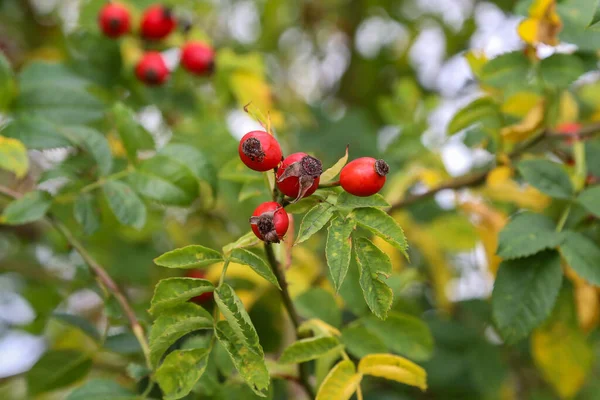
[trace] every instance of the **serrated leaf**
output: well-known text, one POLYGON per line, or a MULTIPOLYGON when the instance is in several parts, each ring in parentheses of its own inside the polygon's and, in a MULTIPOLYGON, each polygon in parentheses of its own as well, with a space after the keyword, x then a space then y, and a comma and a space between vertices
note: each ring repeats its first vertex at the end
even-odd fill
POLYGON ((323 172, 320 177, 320 183, 323 184, 331 182, 340 172, 346 164, 348 160, 348 150, 349 146, 346 146, 345 153, 333 166, 323 172))
POLYGON ((370 331, 363 324, 352 324, 342 329, 341 339, 349 353, 353 354, 355 357, 360 358, 372 353, 384 353, 388 349, 380 337, 370 331))
POLYGON ((117 219, 121 224, 131 226, 139 230, 145 225, 147 212, 145 205, 130 186, 120 181, 110 180, 103 185, 103 191, 110 208, 117 219))
POLYGON ((211 315, 201 307, 192 303, 183 303, 174 308, 168 313, 160 315, 152 325, 149 336, 150 358, 153 365, 156 366, 167 349, 177 340, 188 333, 198 330, 205 329, 213 329, 213 319, 211 315))
POLYGON ((231 286, 227 284, 223 284, 215 290, 215 298, 217 306, 229 324, 235 334, 250 351, 262 357, 263 355, 263 350, 260 344, 257 332, 243 304, 231 286))
POLYGON ((319 358, 331 353, 342 351, 343 346, 336 337, 328 336, 326 337, 315 337, 299 340, 293 343, 284 350, 278 361, 281 364, 298 364, 319 358))
POLYGON ((155 288, 154 294, 151 301, 151 306, 149 310, 150 314, 157 314, 172 307, 186 302, 190 299, 203 293, 211 292, 215 289, 213 285, 209 280, 202 279, 179 277, 169 278, 159 281, 155 288))
POLYGON ((66 400, 135 400, 139 398, 138 396, 121 386, 113 380, 107 379, 93 379, 88 381, 83 385, 72 391, 66 398, 66 400))
POLYGON ((352 247, 352 241, 350 237, 355 227, 355 221, 352 219, 343 219, 340 215, 331 220, 326 241, 326 259, 336 292, 338 292, 342 285, 347 274, 350 263, 352 247))
POLYGON ((65 313, 56 312, 52 314, 53 318, 79 329, 93 339, 97 341, 101 340, 100 334, 94 325, 90 322, 84 318, 78 315, 71 314, 65 313))
POLYGON ((206 369, 210 353, 210 349, 190 349, 186 350, 176 350, 167 355, 163 362, 155 373, 155 378, 164 394, 164 400, 174 400, 179 399, 189 394, 206 369))
POLYGON ((26 147, 19 140, 11 138, 6 138, 0 135, 0 169, 4 169, 14 173, 17 178, 22 178, 27 173, 29 166, 29 161, 26 147))
POLYGON ((112 169, 113 161, 110 147, 108 142, 104 136, 99 132, 97 130, 82 126, 64 128, 62 131, 64 135, 70 139, 71 143, 81 147, 86 151, 92 155, 98 166, 101 175, 108 175, 112 169))
POLYGON ((362 378, 362 374, 357 374, 355 366, 353 362, 349 360, 343 360, 334 367, 324 379, 317 393, 316 400, 349 400, 357 389, 362 378))
POLYGON ((24 114, 22 113, 9 123, 7 127, 1 131, 3 135, 21 141, 28 149, 39 150, 66 147, 71 145, 70 140, 61 133, 54 124, 41 117, 30 114, 24 114))
POLYGON ((247 250, 243 249, 234 249, 231 254, 231 260, 237 263, 243 264, 248 266, 252 269, 259 275, 274 285, 278 288, 281 289, 276 277, 271 269, 263 259, 257 255, 247 250))
POLYGON ((579 194, 577 201, 591 213, 597 217, 600 217, 600 186, 594 186, 586 189, 579 194))
POLYGON ((261 397, 266 397, 270 382, 269 374, 264 361, 263 355, 249 351, 246 345, 242 339, 226 321, 219 321, 216 326, 215 331, 216 337, 226 350, 237 370, 255 394, 261 397))
POLYGON ((27 193, 20 198, 12 201, 4 210, 2 215, 0 218, 0 223, 11 225, 20 225, 37 221, 45 216, 52 203, 52 198, 47 192, 41 191, 33 191, 27 193))
POLYGON ((398 249, 408 258, 407 250, 408 246, 403 230, 394 219, 382 210, 375 208, 362 208, 354 210, 350 215, 350 218, 354 218, 360 226, 379 236, 386 241, 398 249))
POLYGON ((584 64, 576 55, 556 53, 540 61, 539 69, 541 77, 547 86, 567 87, 569 85, 586 72, 584 64))
POLYGON ((560 251, 563 257, 572 269, 583 279, 595 285, 600 285, 600 249, 596 243, 584 235, 580 233, 569 231, 564 232, 564 241, 560 246, 560 251))
POLYGON ((311 319, 314 318, 322 320, 331 325, 337 327, 341 326, 342 317, 341 312, 337 304, 334 296, 328 291, 322 288, 313 287, 294 298, 294 304, 300 316, 307 319, 311 319))
POLYGON ((75 219, 83 228, 84 233, 91 235, 99 229, 100 225, 100 219, 98 213, 95 197, 88 193, 82 193, 77 198, 74 204, 74 215, 75 219))
POLYGON ((154 259, 156 265, 168 268, 174 268, 191 269, 211 265, 223 261, 221 254, 215 250, 199 245, 190 245, 185 247, 179 248, 165 253, 154 259))
POLYGON ((254 231, 249 231, 234 242, 231 243, 223 247, 223 253, 227 255, 231 253, 234 249, 239 248, 244 248, 251 247, 259 243, 259 240, 253 232, 254 231))
POLYGON ((362 320, 368 330, 377 335, 385 344, 392 351, 418 361, 428 360, 433 355, 434 343, 433 337, 429 328, 422 320, 413 316, 396 312, 390 312, 387 319, 383 321, 374 317, 368 317, 362 320))
POLYGON ((44 354, 30 370, 26 374, 26 379, 29 396, 34 396, 41 393, 56 389, 65 387, 85 377, 91 369, 92 365, 92 360, 85 354, 76 350, 50 350, 44 354))
POLYGON ((390 204, 384 199, 382 195, 378 194, 366 197, 360 197, 352 195, 346 192, 342 192, 338 197, 336 205, 337 208, 346 209, 350 209, 370 207, 390 207, 390 204))
POLYGON ((529 212, 525 212, 517 215, 508 223, 500 233, 497 254, 504 259, 514 259, 529 256, 544 250, 556 247, 562 242, 563 237, 560 233, 556 231, 554 222, 548 218, 542 215, 529 212))
POLYGON ((335 210, 331 204, 327 202, 323 202, 318 204, 308 211, 302 220, 296 241, 294 245, 300 244, 308 239, 324 227, 331 218, 335 210))
POLYGON ((137 150, 148 150, 154 148, 154 141, 151 135, 136 121, 134 112, 122 103, 118 102, 113 106, 112 110, 113 120, 118 133, 122 141, 128 156, 134 162, 137 158, 137 150))
POLYGON ((382 280, 382 276, 387 279, 391 273, 392 267, 389 257, 369 240, 365 238, 354 239, 355 250, 359 266, 360 278, 360 285, 366 302, 370 310, 378 317, 382 319, 386 319, 388 310, 391 308, 393 297, 392 289, 382 280))
POLYGON ((498 329, 504 339, 509 343, 514 343, 528 335, 534 328, 540 324, 550 315, 561 286, 563 276, 560 264, 560 258, 556 251, 545 251, 530 257, 502 262, 499 268, 492 295, 492 314, 498 329))
POLYGON ((458 111, 450 122, 447 129, 449 135, 453 135, 476 124, 485 129, 497 129, 501 127, 502 123, 499 107, 493 99, 489 97, 483 97, 475 100, 458 111))
POLYGON ((539 190, 553 197, 567 199, 571 197, 573 193, 573 188, 569 177, 562 166, 551 161, 539 159, 520 161, 517 167, 520 173, 527 182, 539 190))
POLYGON ((369 375, 383 378, 419 388, 423 391, 427 390, 427 385, 426 381, 427 377, 426 371, 421 367, 409 360, 405 358, 390 354, 370 354, 361 359, 358 366, 358 372, 365 375, 369 375))

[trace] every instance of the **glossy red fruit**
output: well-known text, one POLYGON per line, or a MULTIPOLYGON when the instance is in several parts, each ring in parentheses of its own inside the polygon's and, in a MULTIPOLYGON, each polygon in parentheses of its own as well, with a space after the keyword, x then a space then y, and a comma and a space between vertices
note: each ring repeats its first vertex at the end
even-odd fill
MULTIPOLYGON (((213 299, 213 292, 206 292, 201 294, 190 299, 193 302, 201 305, 207 303, 213 299)), ((201 270, 190 270, 186 273, 186 277, 200 279, 205 279, 206 273, 201 270)))
POLYGON ((169 71, 163 58, 159 52, 147 52, 138 63, 135 70, 136 75, 139 80, 149 85, 161 85, 169 78, 169 71))
POLYGON ((376 159, 369 157, 363 157, 352 161, 343 168, 340 174, 340 184, 345 191, 356 196, 367 197, 379 192, 386 182, 386 176, 389 171, 389 166, 385 161, 376 159))
POLYGON ((289 218, 282 205, 276 202, 264 202, 256 208, 250 220, 251 228, 256 236, 267 243, 279 243, 281 239, 285 236, 289 226, 289 218))
POLYGON ((99 26, 104 35, 111 38, 116 38, 122 36, 130 31, 131 21, 130 13, 126 7, 117 3, 107 3, 100 11, 98 19, 99 26))
POLYGON ((170 9, 161 5, 153 5, 146 9, 142 17, 140 31, 141 36, 146 39, 159 40, 168 36, 175 28, 177 23, 170 9))
POLYGON ((282 152, 279 143, 273 136, 266 132, 262 131, 251 131, 242 137, 238 149, 239 156, 243 163, 252 170, 263 172, 273 169, 278 166, 282 158, 282 152))
POLYGON ((305 153, 299 152, 290 155, 283 160, 277 172, 277 186, 281 192, 288 196, 295 198, 295 201, 312 194, 317 190, 322 172, 322 165, 319 160, 305 153))
POLYGON ((214 63, 215 53, 212 47, 202 42, 189 42, 182 48, 181 59, 181 63, 184 69, 194 74, 202 76, 211 74, 214 70, 214 63))

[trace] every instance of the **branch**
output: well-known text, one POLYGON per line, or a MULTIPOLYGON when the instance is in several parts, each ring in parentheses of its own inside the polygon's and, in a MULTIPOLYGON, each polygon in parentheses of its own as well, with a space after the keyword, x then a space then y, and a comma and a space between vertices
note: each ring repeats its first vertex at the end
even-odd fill
MULTIPOLYGON (((272 244, 268 243, 265 243, 265 249, 268 261, 272 270, 275 275, 281 289, 281 297, 287 312, 294 326, 294 330, 297 340, 298 338, 298 334, 297 330, 300 325, 300 319, 290 296, 286 279, 280 264, 276 258, 273 249, 272 244)), ((302 386, 311 399, 316 397, 311 385, 309 382, 309 374, 303 364, 298 364, 299 372, 299 379, 302 386)))

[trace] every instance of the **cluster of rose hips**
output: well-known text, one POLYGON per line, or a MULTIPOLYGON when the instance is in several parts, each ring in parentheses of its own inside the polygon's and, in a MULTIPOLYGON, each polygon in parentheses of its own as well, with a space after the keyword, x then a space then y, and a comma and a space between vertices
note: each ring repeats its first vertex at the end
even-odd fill
MULTIPOLYGON (((275 170, 277 189, 285 195, 291 197, 295 202, 314 193, 319 187, 320 177, 323 171, 321 161, 305 153, 300 152, 291 154, 284 159, 279 143, 272 135, 264 131, 252 131, 243 136, 240 142, 238 150, 242 162, 252 170, 263 172, 275 170)), ((340 173, 339 185, 347 192, 353 195, 363 197, 374 195, 384 186, 389 167, 385 161, 367 157, 363 157, 352 161, 343 167, 340 173)), ((250 220, 252 230, 257 237, 267 243, 279 243, 286 233, 289 225, 288 215, 280 203, 273 201, 263 203, 256 208, 250 220)))
MULTIPOLYGON (((155 41, 165 39, 177 26, 177 20, 170 8, 157 4, 149 7, 144 11, 139 28, 139 33, 144 40, 155 41)), ((214 60, 215 54, 212 47, 202 42, 191 41, 185 44, 181 50, 180 62, 184 69, 195 75, 202 76, 211 74, 214 69, 214 60)), ((104 35, 110 38, 118 38, 130 32, 131 26, 131 16, 129 10, 123 5, 113 2, 109 2, 100 11, 98 20, 100 28, 104 35)), ((170 72, 160 52, 154 51, 147 51, 136 65, 135 72, 138 79, 148 85, 160 85, 168 80, 170 72)))

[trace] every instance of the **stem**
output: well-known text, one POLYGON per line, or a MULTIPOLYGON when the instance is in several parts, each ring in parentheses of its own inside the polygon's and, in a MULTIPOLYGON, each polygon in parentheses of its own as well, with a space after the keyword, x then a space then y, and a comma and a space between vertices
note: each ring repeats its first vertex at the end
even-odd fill
POLYGON ((321 184, 317 187, 320 189, 324 188, 328 188, 340 186, 340 181, 338 180, 336 181, 331 182, 327 183, 321 184))
POLYGON ((218 286, 220 286, 222 285, 230 262, 230 258, 228 258, 225 262, 221 273, 218 286))
POLYGON ((363 400, 363 396, 362 391, 360 386, 360 382, 359 385, 357 387, 357 393, 356 391, 357 396, 357 400, 363 400))
POLYGON ((571 210, 571 204, 569 204, 564 210, 561 216, 557 226, 556 229, 557 232, 561 232, 565 225, 571 210))
MULTIPOLYGON (((300 325, 300 319, 290 296, 286 279, 280 264, 276 258, 273 249, 272 244, 265 243, 265 249, 268 261, 272 270, 275 275, 281 289, 281 295, 284 306, 293 324, 296 337, 298 340, 298 334, 297 330, 300 325)), ((300 382, 304 389, 311 399, 316 397, 311 385, 309 382, 309 375, 307 369, 306 370, 307 364, 298 364, 300 382)))

